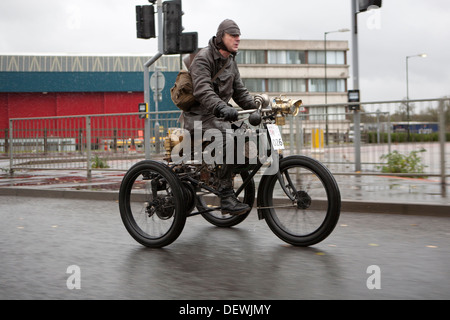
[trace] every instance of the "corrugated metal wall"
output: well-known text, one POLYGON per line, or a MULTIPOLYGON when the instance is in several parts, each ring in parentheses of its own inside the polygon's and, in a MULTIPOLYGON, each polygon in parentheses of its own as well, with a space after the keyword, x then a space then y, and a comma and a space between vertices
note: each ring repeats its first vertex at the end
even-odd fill
MULTIPOLYGON (((0 55, 0 131, 9 128, 8 120, 11 118, 94 114, 138 112, 138 103, 143 102, 143 64, 150 58, 141 56, 12 56, 0 55)), ((159 111, 177 110, 170 98, 170 91, 180 67, 179 56, 163 56, 150 68, 150 72, 154 71, 157 66, 162 68, 166 82, 162 95, 162 100, 159 104, 159 111)), ((153 91, 150 101, 153 102, 153 91)), ((153 111, 151 102, 150 110, 153 111)))

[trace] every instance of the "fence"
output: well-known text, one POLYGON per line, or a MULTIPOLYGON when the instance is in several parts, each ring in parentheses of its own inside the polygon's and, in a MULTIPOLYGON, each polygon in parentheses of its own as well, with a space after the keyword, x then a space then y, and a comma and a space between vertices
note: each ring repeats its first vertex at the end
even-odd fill
MULTIPOLYGON (((26 169, 33 170, 87 170, 88 178, 93 170, 126 170, 134 163, 145 157, 144 144, 145 119, 141 119, 142 113, 129 113, 127 114, 89 115, 81 116, 47 117, 11 119, 9 129, 4 131, 4 137, 0 143, 0 150, 9 155, 10 170, 26 169)), ((169 127, 176 127, 180 112, 167 112, 158 114, 161 132, 157 134, 152 124, 150 134, 152 140, 150 145, 152 155, 157 151, 155 137, 160 136, 162 142, 163 132, 169 127)), ((150 118, 155 113, 149 113, 150 118)))
MULTIPOLYGON (((446 128, 445 120, 449 125, 450 99, 434 99, 429 100, 392 101, 361 103, 361 111, 357 115, 360 122, 360 139, 355 128, 355 113, 338 112, 348 105, 336 104, 305 106, 308 113, 286 119, 286 123, 282 128, 287 154, 305 154, 324 162, 334 174, 439 176, 444 184, 450 168, 445 160, 449 155, 449 132, 446 128), (402 160, 404 167, 400 168, 402 160)), ((144 141, 146 119, 140 119, 141 113, 53 117, 11 119, 9 128, 0 133, 0 154, 4 159, 9 156, 9 167, 11 171, 21 169, 86 170, 89 177, 92 170, 126 170, 134 163, 145 158, 144 141)), ((178 119, 180 111, 158 113, 159 128, 155 131, 156 113, 148 112, 149 118, 150 154, 152 158, 163 158, 163 140, 169 128, 179 127, 178 119)))
POLYGON ((358 122, 355 121, 355 113, 328 113, 323 111, 343 109, 344 105, 336 104, 306 106, 306 110, 314 108, 323 113, 311 112, 302 115, 297 119, 290 119, 289 126, 283 129, 285 140, 291 153, 305 154, 318 159, 327 164, 335 175, 359 174, 366 175, 413 176, 419 177, 428 176, 440 177, 441 183, 444 184, 450 168, 450 163, 444 160, 449 157, 450 137, 450 102, 448 98, 440 99, 400 101, 389 101, 361 103, 361 111, 358 115, 358 122), (359 140, 355 135, 355 122, 359 123, 360 135, 359 140))

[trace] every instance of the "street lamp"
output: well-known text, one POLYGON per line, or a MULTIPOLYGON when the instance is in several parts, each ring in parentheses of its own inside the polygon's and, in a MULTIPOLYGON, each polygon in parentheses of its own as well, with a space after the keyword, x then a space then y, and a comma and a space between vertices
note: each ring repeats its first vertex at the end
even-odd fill
MULTIPOLYGON (((327 104, 328 83, 327 80, 327 35, 331 33, 336 33, 349 32, 350 30, 351 29, 343 28, 345 29, 341 29, 334 31, 332 31, 324 32, 324 49, 325 60, 324 64, 325 74, 325 104, 327 104)), ((326 145, 328 145, 328 106, 325 106, 326 110, 326 134, 325 138, 326 142, 326 145)))
POLYGON ((420 54, 409 56, 406 57, 406 83, 407 95, 406 99, 407 107, 407 120, 408 124, 407 135, 408 142, 410 139, 410 116, 409 97, 409 75, 408 68, 409 68, 408 64, 408 60, 411 58, 417 57, 426 58, 427 56, 427 54, 423 53, 421 54, 420 54))

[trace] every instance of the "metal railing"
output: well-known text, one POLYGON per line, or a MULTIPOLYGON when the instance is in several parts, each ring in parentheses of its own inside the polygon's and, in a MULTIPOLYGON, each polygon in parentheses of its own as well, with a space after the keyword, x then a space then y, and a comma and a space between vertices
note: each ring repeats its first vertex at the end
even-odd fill
MULTIPOLYGON (((450 168, 445 159, 449 157, 450 146, 448 142, 450 134, 446 128, 445 117, 450 111, 450 99, 433 99, 429 100, 388 101, 361 103, 360 140, 354 133, 354 113, 337 112, 348 104, 334 104, 305 106, 309 113, 286 119, 286 123, 282 128, 287 154, 305 154, 324 162, 335 175, 378 175, 439 176, 444 184, 450 168), (415 116, 423 112, 434 113, 435 119, 426 122, 433 126, 419 132, 398 128, 399 118, 406 102, 413 111, 415 116), (394 153, 408 155, 415 154, 422 170, 404 172, 390 172, 384 169, 390 165, 388 156, 394 153), (355 168, 361 168, 357 173, 355 168)), ((152 158, 163 158, 163 141, 169 128, 179 127, 179 110, 170 112, 148 113, 150 119, 141 119, 142 113, 113 114, 10 119, 9 129, 0 132, 0 155, 9 156, 9 168, 11 172, 18 169, 86 170, 89 178, 93 170, 127 170, 133 164, 145 158, 144 141, 145 121, 150 121, 150 154, 152 158), (156 120, 159 125, 158 133, 155 130, 156 120)))
POLYGON ((324 111, 342 109, 346 104, 334 104, 305 106, 309 113, 289 120, 289 125, 283 130, 284 138, 288 145, 289 152, 296 154, 305 154, 318 159, 327 164, 334 175, 377 175, 423 177, 439 177, 444 185, 450 169, 450 162, 446 161, 450 155, 450 98, 437 99, 398 101, 384 101, 360 103, 361 109, 359 115, 360 137, 355 137, 355 113, 333 113, 324 111), (411 165, 401 173, 395 161, 409 161, 411 165), (310 112, 313 108, 322 112, 310 112))
MULTIPOLYGON (((10 124, 7 136, 3 141, 1 150, 9 154, 9 164, 10 170, 26 169, 31 170, 86 170, 89 178, 92 170, 126 170, 134 163, 145 158, 144 141, 145 120, 140 117, 143 113, 128 113, 126 114, 113 114, 74 116, 25 118, 10 119, 10 124)), ((168 127, 178 127, 177 120, 181 112, 165 112, 158 115, 161 133, 157 134, 153 125, 150 134, 152 140, 150 144, 151 152, 155 154, 156 146, 155 136, 162 140, 168 127)), ((150 112, 148 117, 154 117, 154 113, 150 112)))

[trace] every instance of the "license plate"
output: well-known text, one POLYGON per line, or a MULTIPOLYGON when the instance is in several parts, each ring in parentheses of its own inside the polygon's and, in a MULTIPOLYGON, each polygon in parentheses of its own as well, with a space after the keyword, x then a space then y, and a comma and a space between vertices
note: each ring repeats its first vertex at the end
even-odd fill
POLYGON ((268 130, 272 145, 274 150, 280 150, 284 149, 284 145, 282 137, 279 129, 277 125, 275 124, 267 124, 267 130, 268 130))

